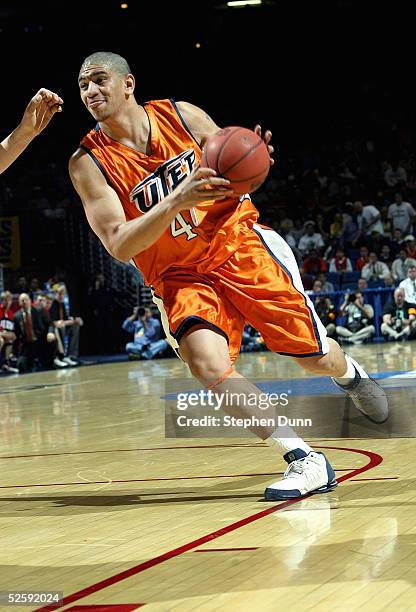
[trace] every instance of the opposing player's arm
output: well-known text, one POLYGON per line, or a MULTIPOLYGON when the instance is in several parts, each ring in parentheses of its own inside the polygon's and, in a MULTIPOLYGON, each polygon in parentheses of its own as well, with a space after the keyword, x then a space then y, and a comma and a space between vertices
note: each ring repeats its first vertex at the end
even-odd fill
POLYGON ((55 93, 42 87, 30 101, 25 110, 21 121, 14 131, 0 143, 0 174, 8 168, 26 148, 29 144, 48 124, 55 113, 62 111, 62 106, 63 102, 62 98, 55 93))
POLYGON ((229 181, 215 176, 215 172, 208 168, 198 168, 178 186, 173 193, 168 195, 157 205, 152 208, 145 214, 127 222, 123 208, 117 193, 107 182, 105 178, 89 155, 79 148, 69 161, 69 171, 72 182, 82 201, 89 224, 108 252, 116 259, 127 262, 139 253, 145 250, 158 240, 180 211, 189 209, 203 201, 214 201, 234 194, 228 187, 229 181))

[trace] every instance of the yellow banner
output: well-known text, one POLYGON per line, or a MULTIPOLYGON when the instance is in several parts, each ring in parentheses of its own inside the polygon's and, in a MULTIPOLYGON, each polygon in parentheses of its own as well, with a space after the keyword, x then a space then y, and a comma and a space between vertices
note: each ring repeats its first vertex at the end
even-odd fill
POLYGON ((20 242, 20 238, 19 217, 0 217, 0 264, 6 268, 19 268, 21 259, 20 242))

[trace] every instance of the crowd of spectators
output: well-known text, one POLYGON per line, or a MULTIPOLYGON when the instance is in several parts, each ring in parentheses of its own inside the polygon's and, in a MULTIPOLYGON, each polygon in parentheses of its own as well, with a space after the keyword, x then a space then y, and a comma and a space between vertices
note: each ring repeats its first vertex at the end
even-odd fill
MULTIPOLYGON (((366 127, 367 132, 378 136, 357 136, 358 130, 345 126, 338 141, 325 140, 302 150, 285 144, 281 149, 277 141, 277 161, 263 187, 251 196, 260 212, 260 221, 274 229, 286 239, 295 254, 304 285, 330 335, 342 342, 366 343, 380 333, 388 340, 405 340, 413 337, 413 309, 416 302, 416 153, 416 139, 409 118, 398 121, 373 114, 366 127), (383 289, 381 311, 374 304, 374 290, 383 289)), ((34 159, 32 168, 28 159, 22 177, 18 165, 0 180, 0 201, 6 214, 19 214, 24 244, 23 256, 37 257, 36 244, 52 237, 59 246, 67 240, 66 222, 72 217, 84 223, 82 208, 69 183, 65 164, 59 160, 41 165, 34 159), (30 231, 25 232, 25 213, 30 221, 30 231), (37 231, 32 230, 37 219, 37 231), (12 173, 19 173, 19 181, 12 173)), ((116 297, 101 273, 90 285, 87 298, 91 313, 89 335, 95 338, 94 347, 97 354, 114 353, 116 330, 124 329, 124 348, 128 354, 146 358, 170 354, 165 345, 153 355, 143 338, 147 336, 152 323, 146 328, 146 315, 122 313, 115 308, 116 297)), ((48 309, 56 293, 50 289, 54 282, 40 284, 37 278, 32 278, 29 284, 21 277, 11 290, 16 296, 27 292, 34 307, 48 309)), ((69 348, 79 334, 81 319, 70 319, 67 303, 67 312, 58 320, 76 321, 56 334, 56 358, 76 358, 69 348)), ((247 325, 243 336, 242 351, 265 350, 264 341, 256 330, 247 325)), ((9 348, 2 350, 3 365, 10 361, 10 338, 13 331, 2 326, 2 343, 9 348)), ((61 247, 63 266, 71 265, 61 247)), ((155 342, 165 340, 162 328, 155 342)), ((154 308, 150 319, 159 318, 154 308)))
POLYGON ((67 289, 64 283, 52 277, 41 286, 38 279, 34 277, 28 282, 24 275, 17 278, 13 292, 5 289, 0 295, 0 367, 2 372, 18 374, 43 369, 75 367, 79 364, 79 333, 83 323, 82 318, 69 316, 70 307, 67 289))

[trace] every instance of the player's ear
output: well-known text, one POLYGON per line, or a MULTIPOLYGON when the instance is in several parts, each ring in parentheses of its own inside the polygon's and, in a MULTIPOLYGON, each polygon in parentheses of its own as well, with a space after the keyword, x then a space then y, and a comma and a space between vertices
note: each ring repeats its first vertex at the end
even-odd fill
POLYGON ((129 94, 133 94, 135 87, 135 79, 133 75, 131 74, 127 74, 125 78, 125 85, 126 93, 129 94))

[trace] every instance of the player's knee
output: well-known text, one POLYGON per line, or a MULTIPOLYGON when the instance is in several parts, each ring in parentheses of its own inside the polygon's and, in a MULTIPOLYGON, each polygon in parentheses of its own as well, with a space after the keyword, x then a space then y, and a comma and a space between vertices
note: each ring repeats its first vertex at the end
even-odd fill
POLYGON ((230 362, 222 358, 220 358, 216 355, 198 355, 188 357, 188 365, 194 377, 201 382, 205 384, 210 384, 214 381, 219 379, 230 366, 230 362))

